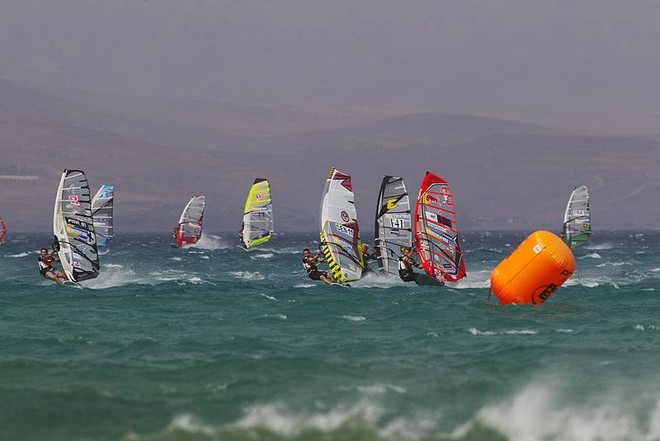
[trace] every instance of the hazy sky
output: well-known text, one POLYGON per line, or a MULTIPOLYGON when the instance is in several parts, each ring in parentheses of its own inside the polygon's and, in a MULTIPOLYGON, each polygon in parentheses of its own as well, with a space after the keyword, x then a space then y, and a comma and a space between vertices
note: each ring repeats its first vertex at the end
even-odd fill
POLYGON ((441 111, 498 116, 586 128, 660 132, 660 0, 651 0, 259 0, 0 0, 0 78, 48 86, 237 102, 441 111))

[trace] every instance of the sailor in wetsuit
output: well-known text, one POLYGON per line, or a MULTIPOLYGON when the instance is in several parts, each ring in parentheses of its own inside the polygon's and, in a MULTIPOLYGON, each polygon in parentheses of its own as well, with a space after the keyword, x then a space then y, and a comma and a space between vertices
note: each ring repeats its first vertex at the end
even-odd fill
POLYGON ((316 263, 325 261, 320 257, 320 252, 313 256, 308 248, 303 249, 303 257, 302 262, 305 269, 310 279, 315 280, 319 280, 323 281, 327 286, 335 282, 335 280, 332 276, 327 274, 327 272, 322 272, 318 270, 316 263))
POLYGON ((377 255, 374 253, 370 253, 369 249, 369 245, 363 243, 362 246, 362 255, 364 267, 363 270, 363 275, 369 272, 373 272, 373 270, 369 267, 368 262, 371 260, 377 260, 377 255))
POLYGON ((63 272, 55 270, 52 265, 53 261, 59 262, 60 258, 54 255, 55 251, 54 249, 49 255, 47 247, 42 247, 40 251, 40 256, 38 259, 39 266, 41 275, 46 278, 52 280, 58 284, 62 284, 62 281, 67 281, 68 279, 67 275, 63 272))
POLYGON ((402 255, 399 259, 399 275, 402 280, 406 282, 416 281, 418 274, 413 271, 412 267, 422 268, 423 267, 412 258, 413 252, 413 248, 403 246, 400 248, 402 255))

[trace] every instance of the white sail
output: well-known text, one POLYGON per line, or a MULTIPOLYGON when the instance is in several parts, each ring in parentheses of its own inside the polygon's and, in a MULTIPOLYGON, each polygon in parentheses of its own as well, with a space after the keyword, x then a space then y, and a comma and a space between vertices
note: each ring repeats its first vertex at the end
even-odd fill
POLYGON ((180 247, 186 244, 194 244, 200 239, 202 232, 203 222, 202 224, 205 205, 205 196, 200 194, 195 194, 186 205, 180 217, 179 223, 176 229, 176 236, 177 246, 180 247))
POLYGON ((89 186, 84 172, 77 170, 64 170, 60 181, 55 200, 53 223, 53 229, 56 241, 55 245, 59 250, 59 255, 64 270, 70 280, 77 282, 98 277, 100 268, 94 228, 91 212, 91 199, 89 186))
POLYGON ((97 246, 102 247, 108 246, 114 235, 113 215, 114 195, 114 185, 103 184, 92 199, 92 213, 94 226, 97 238, 97 246))
POLYGON ((382 181, 376 209, 375 228, 376 235, 375 244, 379 267, 381 271, 398 275, 399 265, 399 259, 401 255, 401 246, 412 247, 413 240, 411 210, 409 196, 402 178, 391 176, 385 176, 382 181))
POLYGON ((576 246, 587 241, 591 233, 591 221, 589 203, 589 196, 587 187, 583 185, 574 189, 571 194, 565 211, 562 235, 564 241, 571 247, 576 246))
POLYGON ((350 176, 333 168, 330 171, 324 190, 320 212, 320 234, 322 250, 334 277, 344 283, 360 279, 364 267, 353 191, 350 176))

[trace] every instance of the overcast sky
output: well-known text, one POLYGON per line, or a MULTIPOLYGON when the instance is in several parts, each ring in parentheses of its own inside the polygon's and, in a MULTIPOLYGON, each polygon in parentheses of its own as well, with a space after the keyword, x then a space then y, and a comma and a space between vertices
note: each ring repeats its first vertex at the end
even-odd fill
POLYGON ((660 132, 660 0, 651 0, 126 0, 0 0, 0 77, 50 87, 66 87, 126 94, 141 94, 246 103, 378 108, 402 111, 440 111, 505 117, 573 127, 628 132, 660 132))

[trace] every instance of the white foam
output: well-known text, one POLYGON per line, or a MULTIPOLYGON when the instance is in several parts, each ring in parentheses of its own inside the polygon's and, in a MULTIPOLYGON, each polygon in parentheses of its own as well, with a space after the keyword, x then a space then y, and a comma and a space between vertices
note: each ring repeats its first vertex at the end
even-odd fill
POLYGON ((380 273, 374 272, 368 272, 365 276, 358 281, 350 282, 352 286, 363 288, 388 288, 405 285, 406 283, 402 281, 399 277, 389 274, 380 273))
POLYGON ((584 249, 591 250, 606 250, 613 249, 614 245, 610 243, 603 243, 601 244, 588 244, 583 246, 584 249))
POLYGON ((505 334, 512 335, 534 335, 539 333, 536 331, 526 329, 522 329, 520 330, 511 330, 505 331, 505 334))
POLYGON ((208 236, 203 233, 201 237, 195 244, 187 245, 186 244, 185 248, 194 248, 208 250, 226 249, 231 247, 219 236, 211 235, 208 236))
POLYGON ((267 318, 275 318, 279 319, 284 320, 288 319, 288 316, 284 314, 265 314, 260 317, 267 318))
POLYGON ((268 294, 260 293, 260 295, 270 300, 276 301, 277 299, 275 297, 267 295, 268 294))
POLYGON ((370 385, 358 386, 357 388, 359 391, 370 395, 383 394, 389 391, 395 392, 399 394, 406 394, 407 390, 403 387, 397 385, 389 384, 374 384, 370 385))
POLYGON ((344 319, 356 322, 366 321, 366 317, 362 316, 345 315, 341 317, 345 318, 344 319))
POLYGON ((600 259, 602 258, 600 254, 596 253, 591 253, 584 256, 581 256, 580 259, 590 258, 595 259, 600 259))
POLYGON ((633 414, 635 406, 628 406, 626 400, 611 391, 604 391, 596 396, 595 405, 591 405, 581 402, 571 405, 566 403, 562 393, 561 380, 557 380, 557 384, 545 380, 525 387, 509 399, 486 406, 479 411, 473 421, 455 431, 454 437, 460 437, 476 424, 492 427, 504 435, 506 439, 537 441, 549 440, 576 441, 611 441, 627 439, 644 440, 656 440, 660 435, 660 400, 656 398, 655 403, 648 407, 643 420, 647 420, 649 424, 640 424, 639 416, 633 414))
POLYGON ((496 335, 496 333, 492 331, 480 331, 475 328, 469 328, 468 332, 469 331, 472 335, 486 335, 490 336, 492 335, 496 335))
POLYGON ((381 409, 366 403, 360 403, 350 407, 341 406, 324 413, 308 413, 292 412, 284 405, 280 403, 252 406, 245 409, 245 416, 233 426, 248 429, 261 427, 286 436, 294 436, 306 430, 314 429, 323 432, 329 432, 334 431, 352 421, 361 420, 374 425, 382 413, 381 409))
POLYGON ((451 286, 458 289, 485 288, 490 288, 490 278, 491 270, 480 270, 476 271, 469 272, 467 276, 457 282, 458 283, 451 284, 451 286))
POLYGON ((294 285, 294 288, 313 288, 319 286, 315 284, 303 283, 302 284, 298 284, 294 285))
POLYGON ((172 257, 171 260, 178 261, 182 261, 182 258, 180 257, 172 257))
POLYGON ((275 255, 272 253, 265 253, 261 254, 251 255, 250 258, 254 260, 259 259, 269 259, 273 257, 275 255))
POLYGON ((28 256, 32 253, 26 252, 21 252, 23 253, 16 254, 12 254, 4 255, 4 257, 15 258, 19 258, 28 256))
POLYGON ((265 276, 258 272, 242 271, 235 271, 229 273, 238 279, 254 281, 259 280, 265 280, 265 276))
POLYGON ((633 263, 629 262, 607 262, 597 265, 597 267, 616 266, 615 267, 627 265, 633 265, 633 263))
POLYGON ((534 335, 538 333, 538 331, 531 330, 527 329, 513 330, 508 330, 496 332, 497 331, 480 331, 473 327, 474 328, 469 328, 468 332, 469 332, 473 335, 483 335, 487 336, 502 335, 534 335))

